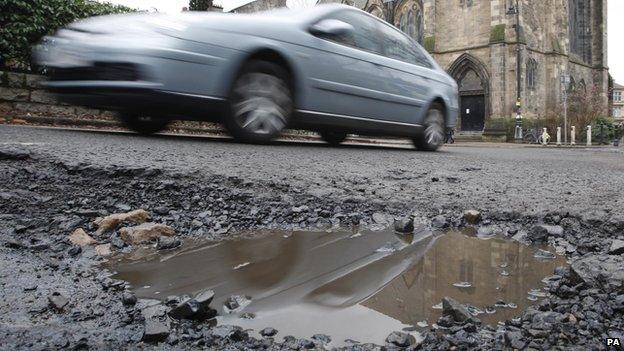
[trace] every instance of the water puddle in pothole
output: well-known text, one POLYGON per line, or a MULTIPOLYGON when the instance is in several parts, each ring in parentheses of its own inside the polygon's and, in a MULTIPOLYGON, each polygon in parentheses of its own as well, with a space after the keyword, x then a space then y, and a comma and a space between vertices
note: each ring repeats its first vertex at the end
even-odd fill
POLYGON ((451 232, 435 235, 423 231, 410 236, 399 236, 390 231, 364 231, 355 236, 353 231, 320 232, 268 232, 258 238, 206 243, 186 242, 181 250, 157 253, 153 248, 143 248, 111 260, 111 269, 117 272, 115 278, 130 282, 138 297, 163 299, 171 295, 193 294, 203 289, 214 289, 215 298, 211 305, 219 311, 218 324, 233 324, 258 331, 266 327, 276 328, 281 336, 292 335, 299 338, 309 338, 315 334, 326 334, 332 337, 332 346, 346 345, 346 339, 383 344, 388 333, 398 330, 417 330, 431 325, 441 316, 441 298, 448 296, 468 305, 471 313, 484 322, 491 325, 516 316, 529 305, 545 296, 543 279, 552 274, 555 267, 567 264, 563 256, 551 257, 530 247, 502 238, 480 239, 468 232, 451 232), (252 302, 239 312, 227 314, 222 305, 231 295, 249 296, 252 302), (252 319, 241 318, 242 313, 255 315, 252 319))

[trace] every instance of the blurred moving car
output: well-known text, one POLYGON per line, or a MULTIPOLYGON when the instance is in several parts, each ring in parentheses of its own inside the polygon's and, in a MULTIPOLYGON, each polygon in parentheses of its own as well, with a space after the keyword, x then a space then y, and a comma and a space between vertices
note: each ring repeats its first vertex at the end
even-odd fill
POLYGON ((436 150, 445 140, 446 129, 455 126, 458 110, 458 90, 455 81, 441 69, 421 46, 396 28, 360 10, 344 5, 322 5, 303 10, 278 10, 254 14, 187 13, 174 16, 158 14, 133 14, 96 17, 74 23, 45 40, 33 50, 37 63, 49 71, 49 80, 44 84, 64 101, 90 107, 117 110, 125 123, 137 132, 148 134, 161 130, 173 119, 183 119, 222 122, 236 139, 251 142, 265 142, 277 137, 285 127, 317 130, 328 143, 337 144, 345 140, 347 134, 400 136, 412 138, 417 149, 436 150))

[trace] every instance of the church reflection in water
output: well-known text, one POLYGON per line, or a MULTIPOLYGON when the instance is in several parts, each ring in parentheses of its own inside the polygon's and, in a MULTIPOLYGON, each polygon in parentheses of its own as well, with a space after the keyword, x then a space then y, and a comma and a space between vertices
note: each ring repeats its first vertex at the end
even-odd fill
POLYGON ((493 325, 498 321, 509 319, 517 315, 532 302, 527 294, 533 289, 540 289, 545 285, 541 282, 544 277, 552 275, 554 268, 566 264, 564 257, 558 257, 553 260, 539 260, 534 257, 536 248, 523 245, 516 242, 496 238, 487 240, 479 239, 456 232, 443 235, 419 262, 362 304, 411 326, 425 320, 432 324, 441 316, 441 310, 433 308, 446 296, 451 297, 462 303, 476 307, 483 311, 501 301, 512 306, 494 308, 496 312, 492 314, 484 313, 477 316, 485 323, 493 325))

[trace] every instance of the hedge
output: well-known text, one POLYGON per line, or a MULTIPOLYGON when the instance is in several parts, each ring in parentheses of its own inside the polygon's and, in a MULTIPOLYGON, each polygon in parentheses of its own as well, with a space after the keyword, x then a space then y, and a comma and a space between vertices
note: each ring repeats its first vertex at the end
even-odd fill
POLYGON ((45 35, 52 33, 56 30, 70 23, 83 18, 100 15, 122 13, 135 11, 134 9, 124 6, 87 0, 0 0, 0 67, 21 70, 30 70, 31 55, 31 46, 35 44, 45 35))

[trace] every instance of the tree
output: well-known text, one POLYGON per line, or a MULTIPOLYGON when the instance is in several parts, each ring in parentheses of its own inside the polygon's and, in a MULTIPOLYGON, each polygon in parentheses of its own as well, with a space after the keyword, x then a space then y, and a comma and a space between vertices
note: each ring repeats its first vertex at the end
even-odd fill
POLYGON ((210 10, 213 6, 213 0, 190 0, 189 3, 189 10, 192 11, 206 11, 210 10))
POLYGON ((72 22, 86 17, 135 11, 128 7, 87 0, 0 0, 0 65, 12 69, 29 70, 31 46, 39 42, 44 35, 50 34, 59 28, 63 27, 72 22))

